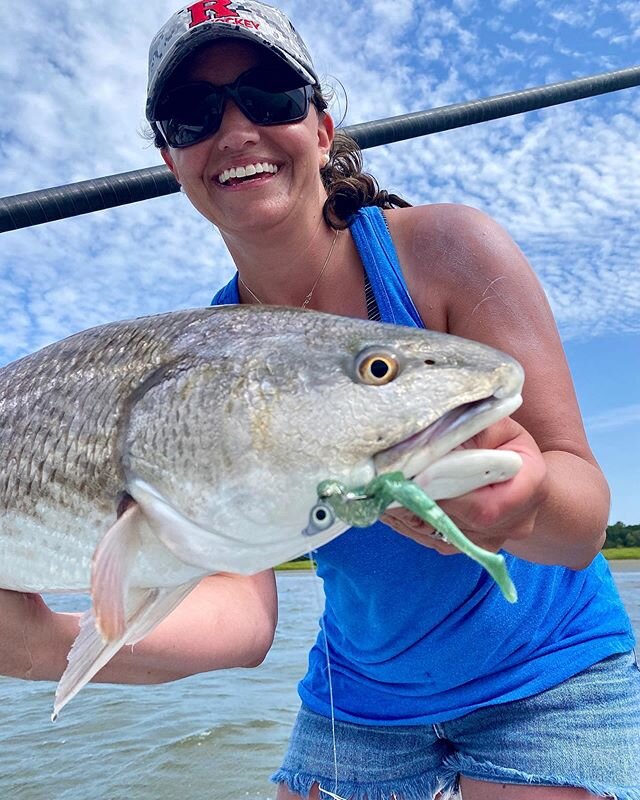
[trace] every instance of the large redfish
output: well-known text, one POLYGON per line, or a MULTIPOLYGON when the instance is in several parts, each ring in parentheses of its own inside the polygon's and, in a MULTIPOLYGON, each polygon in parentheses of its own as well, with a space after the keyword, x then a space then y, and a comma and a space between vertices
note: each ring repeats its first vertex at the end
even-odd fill
POLYGON ((310 539, 303 535, 320 481, 330 477, 349 485, 363 485, 379 473, 399 469, 409 478, 423 472, 441 485, 431 495, 443 497, 452 470, 438 465, 471 463, 464 488, 456 487, 454 493, 499 479, 468 451, 449 453, 454 447, 519 407, 523 375, 515 360, 486 346, 443 334, 287 308, 236 306, 181 311, 105 325, 74 335, 0 369, 0 587, 29 592, 92 592, 92 608, 84 618, 56 696, 54 714, 124 645, 140 640, 168 615, 203 576, 220 571, 250 574, 295 557, 334 538, 346 528, 337 524, 310 539))

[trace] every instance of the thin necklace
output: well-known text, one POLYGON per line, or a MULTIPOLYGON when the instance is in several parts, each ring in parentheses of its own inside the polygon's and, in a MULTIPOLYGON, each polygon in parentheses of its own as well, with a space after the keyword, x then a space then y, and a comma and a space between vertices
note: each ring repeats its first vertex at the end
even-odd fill
MULTIPOLYGON (((335 234, 324 262, 318 275, 311 289, 305 298, 301 306, 302 310, 306 308, 310 302, 313 294, 321 278, 329 263, 340 232, 340 230, 336 230, 335 234)), ((238 279, 241 284, 258 304, 264 304, 262 300, 257 296, 238 274, 238 279)))

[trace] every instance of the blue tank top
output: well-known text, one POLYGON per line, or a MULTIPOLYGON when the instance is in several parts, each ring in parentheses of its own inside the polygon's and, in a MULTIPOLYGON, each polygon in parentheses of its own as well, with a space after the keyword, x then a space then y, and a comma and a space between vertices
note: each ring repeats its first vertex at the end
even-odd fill
MULTIPOLYGON (((443 556, 398 534, 380 522, 366 529, 351 529, 317 551, 318 575, 323 580, 326 600, 322 622, 328 647, 335 717, 345 721, 378 725, 431 724, 459 717, 479 708, 520 699, 550 688, 612 654, 626 652, 634 646, 634 636, 605 559, 600 554, 585 571, 534 564, 505 553, 511 575, 520 593, 516 605, 507 603, 491 578, 477 563, 463 555, 443 556)), ((349 225, 379 307, 382 321, 424 327, 409 293, 382 212, 377 208, 361 208, 349 225)), ((329 717, 331 710, 325 637, 321 631, 309 655, 309 670, 299 685, 300 698, 311 710, 329 717)), ((214 297, 213 304, 239 303, 237 276, 214 297)))

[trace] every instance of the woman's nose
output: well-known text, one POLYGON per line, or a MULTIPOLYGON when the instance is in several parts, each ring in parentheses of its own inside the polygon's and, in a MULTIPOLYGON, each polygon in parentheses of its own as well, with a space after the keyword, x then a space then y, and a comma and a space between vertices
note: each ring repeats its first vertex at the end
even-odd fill
POLYGON ((235 150, 247 145, 256 143, 260 137, 259 126, 252 122, 240 109, 233 100, 227 99, 220 127, 217 134, 218 145, 221 150, 231 149, 235 150))

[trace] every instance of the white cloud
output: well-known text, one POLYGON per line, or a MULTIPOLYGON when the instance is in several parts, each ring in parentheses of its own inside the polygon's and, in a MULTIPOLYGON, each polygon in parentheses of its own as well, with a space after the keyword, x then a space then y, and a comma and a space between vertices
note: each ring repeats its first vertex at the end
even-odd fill
POLYGON ((523 63, 527 60, 525 56, 522 52, 513 49, 502 44, 499 44, 497 48, 498 55, 502 61, 517 61, 523 63))
POLYGON ((548 43, 550 39, 539 34, 531 31, 519 30, 512 34, 512 39, 523 43, 527 45, 530 45, 534 43, 548 43))
POLYGON ((626 427, 632 425, 638 425, 640 422, 640 404, 633 404, 627 406, 609 409, 604 413, 588 417, 585 421, 585 425, 588 431, 593 432, 604 432, 626 427))
POLYGON ((389 27, 396 28, 402 28, 411 22, 416 10, 414 0, 395 0, 392 7, 387 0, 374 0, 370 4, 371 13, 375 16, 375 25, 382 25, 385 29, 389 27))
POLYGON ((573 27, 579 27, 584 25, 585 21, 580 9, 576 8, 561 8, 551 11, 552 18, 557 21, 573 27))
POLYGON ((471 13, 477 13, 480 9, 478 2, 478 0, 453 0, 453 6, 459 11, 468 16, 471 13))

